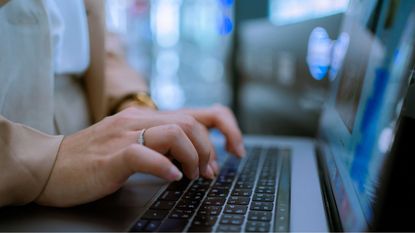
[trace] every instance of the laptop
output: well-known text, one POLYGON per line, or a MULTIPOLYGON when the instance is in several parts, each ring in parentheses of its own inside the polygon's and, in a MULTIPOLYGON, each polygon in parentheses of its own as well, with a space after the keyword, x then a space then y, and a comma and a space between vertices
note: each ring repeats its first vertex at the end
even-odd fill
MULTIPOLYGON (((394 9, 400 12, 398 19, 390 28, 382 28, 391 18, 385 17, 381 25, 355 16, 356 8, 367 10, 356 2, 346 14, 341 31, 344 39, 337 46, 344 51, 337 54, 338 71, 330 73, 331 87, 327 103, 322 114, 319 135, 315 138, 280 137, 276 136, 244 136, 248 156, 240 160, 225 152, 222 138, 214 132, 212 138, 216 146, 221 168, 219 176, 214 181, 201 178, 194 180, 184 179, 170 183, 149 175, 137 174, 131 177, 121 190, 107 197, 92 203, 71 208, 55 208, 38 206, 34 204, 18 207, 7 207, 0 209, 0 231, 123 231, 152 232, 157 231, 192 232, 277 232, 300 231, 359 231, 378 229, 373 224, 385 217, 379 209, 386 204, 388 189, 384 181, 390 174, 389 158, 394 157, 393 149, 400 146, 397 134, 401 128, 402 113, 406 108, 405 98, 414 61, 415 16, 408 17, 415 4, 408 1, 394 9), (386 39, 381 35, 389 33, 399 34, 398 39, 386 39)), ((378 2, 369 15, 390 15, 388 3, 378 2)))

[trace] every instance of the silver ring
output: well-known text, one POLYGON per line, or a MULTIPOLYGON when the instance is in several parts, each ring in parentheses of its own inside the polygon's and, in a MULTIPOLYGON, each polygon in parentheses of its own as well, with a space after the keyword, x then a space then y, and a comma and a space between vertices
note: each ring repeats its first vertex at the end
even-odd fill
POLYGON ((144 134, 146 130, 147 129, 143 129, 139 131, 138 134, 137 143, 141 145, 144 145, 145 143, 144 138, 144 134))

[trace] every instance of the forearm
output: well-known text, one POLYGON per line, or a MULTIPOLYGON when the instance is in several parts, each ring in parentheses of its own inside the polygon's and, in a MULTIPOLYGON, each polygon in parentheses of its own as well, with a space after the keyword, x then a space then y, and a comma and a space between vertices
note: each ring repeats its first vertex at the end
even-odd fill
POLYGON ((90 52, 91 56, 89 69, 85 75, 85 90, 87 93, 91 114, 93 122, 97 122, 107 115, 111 114, 114 109, 114 105, 124 96, 131 93, 135 93, 141 91, 147 91, 147 86, 145 80, 141 77, 128 64, 125 58, 122 44, 120 39, 114 34, 107 33, 105 30, 105 24, 104 1, 84 0, 88 15, 89 34, 90 42, 90 52))
POLYGON ((28 203, 34 200, 39 196, 46 184, 53 167, 63 136, 50 136, 28 127, 9 121, 0 115, 0 199, 0 206, 11 205, 16 205, 28 203))
POLYGON ((126 101, 126 103, 120 103, 120 100, 127 95, 134 93, 143 92, 148 92, 148 87, 146 82, 143 77, 138 74, 128 63, 125 57, 122 44, 120 39, 116 34, 107 33, 106 42, 106 66, 105 70, 106 90, 108 101, 108 107, 110 111, 117 107, 121 107, 115 105, 133 105, 132 101, 126 101))

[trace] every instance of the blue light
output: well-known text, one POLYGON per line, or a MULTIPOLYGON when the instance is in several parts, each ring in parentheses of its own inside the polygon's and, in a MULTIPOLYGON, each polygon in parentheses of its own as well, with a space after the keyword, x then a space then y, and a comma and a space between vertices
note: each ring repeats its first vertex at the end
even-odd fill
POLYGON ((232 0, 220 0, 220 1, 223 6, 230 7, 233 5, 234 1, 232 0))
POLYGON ((324 79, 327 75, 330 65, 330 58, 331 54, 332 42, 328 35, 325 29, 320 27, 317 27, 311 32, 308 44, 307 58, 307 62, 311 76, 316 80, 320 80, 324 79))
POLYGON ((233 23, 231 19, 227 16, 223 16, 221 24, 219 30, 221 35, 227 35, 231 33, 233 29, 233 23))
POLYGON ((312 74, 313 78, 317 80, 321 80, 326 77, 327 71, 328 73, 329 66, 317 65, 309 65, 310 73, 312 74))

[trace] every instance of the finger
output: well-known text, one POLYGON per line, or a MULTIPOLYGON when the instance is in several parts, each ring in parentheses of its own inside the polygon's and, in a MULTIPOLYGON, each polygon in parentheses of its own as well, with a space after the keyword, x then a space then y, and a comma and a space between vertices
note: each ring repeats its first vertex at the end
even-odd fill
POLYGON ((206 128, 194 119, 193 117, 186 114, 175 114, 167 113, 154 116, 152 121, 148 121, 148 123, 159 124, 178 124, 190 140, 197 152, 198 158, 198 164, 201 175, 207 178, 214 178, 214 174, 208 170, 208 163, 210 159, 211 155, 214 151, 213 147, 208 143, 210 142, 208 133, 206 133, 206 128))
POLYGON ((218 105, 213 106, 215 107, 199 109, 190 110, 192 109, 182 110, 186 113, 194 117, 198 121, 207 127, 212 128, 212 127, 217 128, 223 133, 226 139, 227 143, 227 149, 231 152, 241 157, 246 154, 242 138, 242 134, 237 124, 236 118, 230 110, 225 107, 218 105))
POLYGON ((166 157, 155 151, 145 147, 137 144, 133 144, 113 156, 110 162, 110 169, 112 170, 111 174, 113 174, 115 178, 118 182, 123 183, 128 177, 137 172, 141 172, 151 174, 162 178, 171 181, 180 180, 183 175, 175 165, 168 159, 166 157))
POLYGON ((199 167, 201 172, 203 176, 207 178, 214 179, 215 177, 215 173, 216 173, 212 166, 210 166, 210 163, 212 159, 216 159, 216 154, 215 149, 212 143, 209 138, 209 131, 202 125, 198 123, 197 122, 196 132, 193 132, 194 138, 192 142, 196 145, 196 148, 199 148, 198 151, 203 151, 200 153, 206 153, 204 154, 199 154, 199 167))
POLYGON ((216 160, 212 160, 210 163, 210 165, 215 173, 216 176, 219 175, 220 168, 216 160))
MULTIPOLYGON (((219 167, 216 161, 217 157, 215 148, 212 143, 211 140, 208 140, 209 145, 211 149, 211 152, 209 160, 209 165, 215 176, 219 174, 219 167)), ((207 137, 209 137, 209 132, 204 126, 204 132, 207 137)))
POLYGON ((200 170, 200 174, 208 178, 212 178, 213 174, 207 170, 207 168, 210 156, 214 148, 208 144, 209 140, 209 135, 204 133, 203 130, 206 128, 202 125, 191 116, 186 114, 181 114, 163 113, 161 114, 155 114, 151 116, 134 116, 137 120, 127 120, 130 122, 126 124, 128 124, 131 130, 138 130, 144 128, 149 128, 166 124, 176 124, 180 126, 186 134, 191 141, 195 148, 197 152, 199 160, 198 162, 200 170))
POLYGON ((185 174, 191 179, 196 179, 199 175, 199 161, 198 154, 195 148, 190 140, 181 128, 177 125, 173 124, 168 124, 170 125, 165 125, 153 127, 146 130, 144 136, 145 146, 146 146, 162 154, 168 154, 172 156, 181 163, 185 174))
MULTIPOLYGON (((220 168, 217 162, 217 158, 215 150, 212 151, 215 153, 212 153, 210 158, 209 165, 212 169, 216 177, 219 173, 220 168)), ((212 146, 213 148, 213 145, 212 146)))

